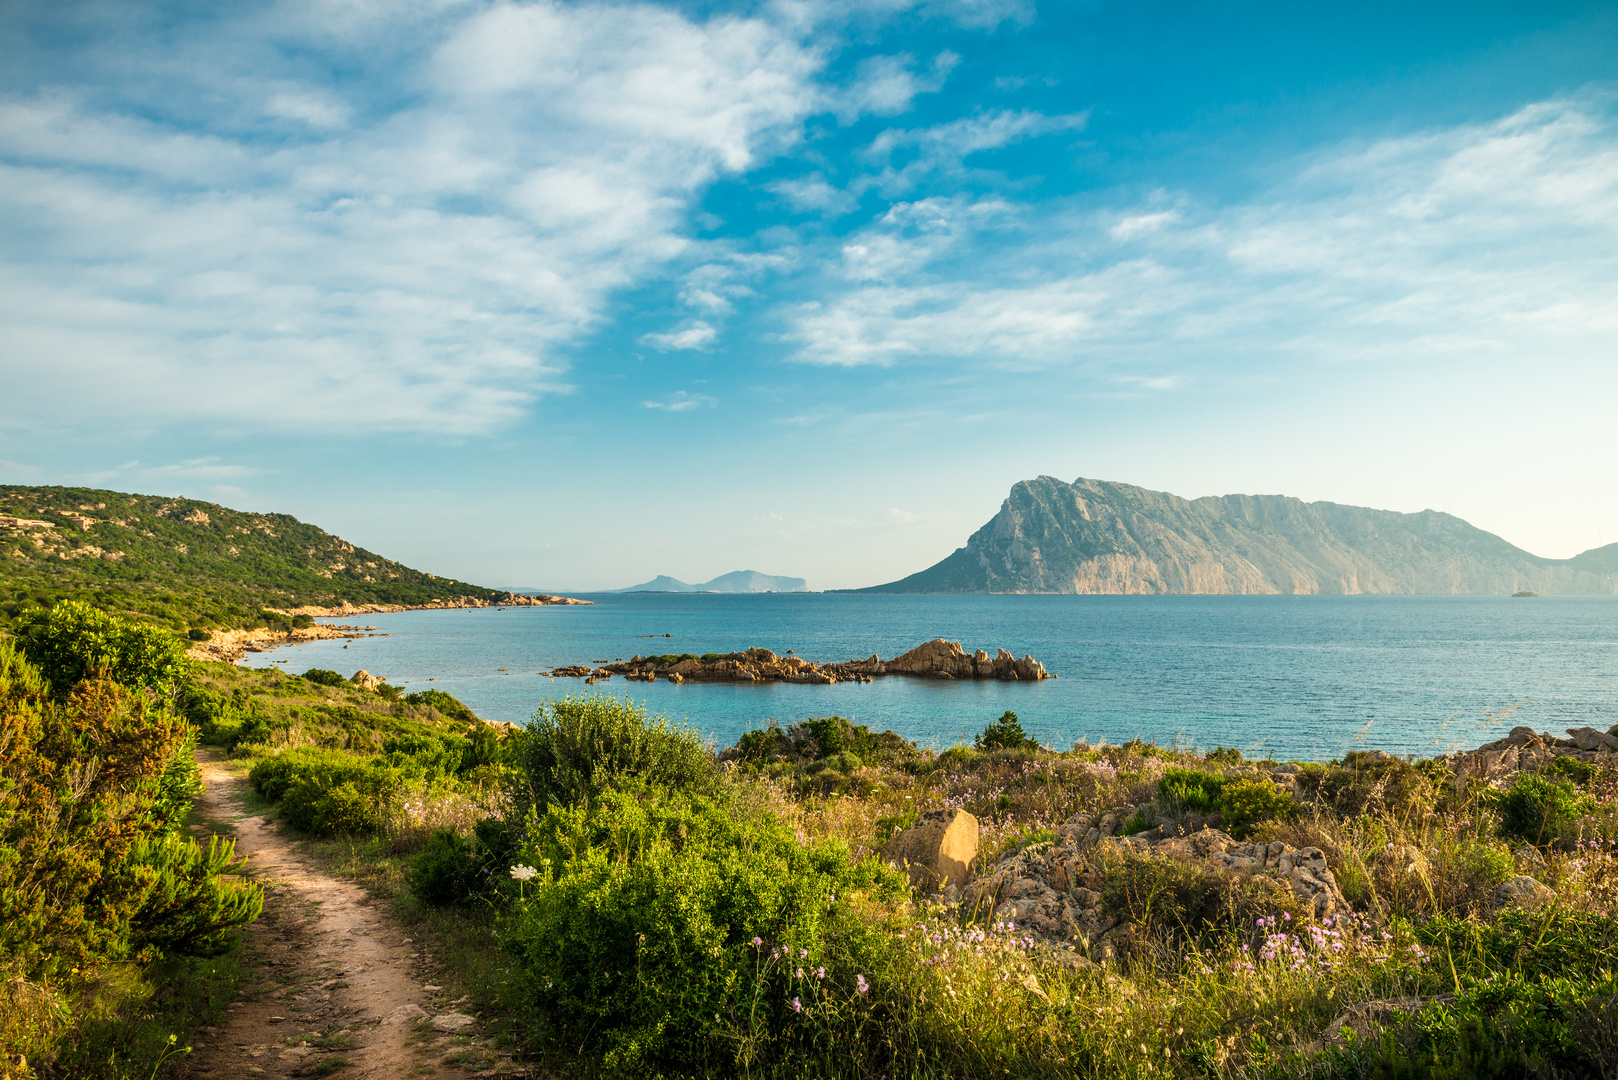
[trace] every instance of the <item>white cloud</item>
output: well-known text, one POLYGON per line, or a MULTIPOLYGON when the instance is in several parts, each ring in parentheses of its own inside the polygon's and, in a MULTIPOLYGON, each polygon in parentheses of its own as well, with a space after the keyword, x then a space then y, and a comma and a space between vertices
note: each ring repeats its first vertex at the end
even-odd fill
MULTIPOLYGON (((912 205, 935 215, 930 227, 882 219, 844 246, 842 276, 853 283, 789 314, 801 359, 812 363, 885 365, 951 359, 1014 368, 1174 365, 1179 381, 1193 377, 1192 366, 1216 361, 1232 371, 1268 364, 1434 360, 1473 363, 1547 355, 1609 355, 1618 338, 1618 131, 1604 101, 1577 99, 1540 103, 1499 121, 1345 147, 1299 163, 1292 179, 1241 205, 1208 207, 1162 193, 1123 211, 1004 208, 996 217, 968 218, 959 204, 932 199, 912 205)), ((1173 389, 1154 375, 1136 376, 1142 389, 1173 389)))
POLYGON ((717 338, 717 332, 714 327, 707 323, 699 320, 681 329, 664 333, 651 333, 644 335, 640 340, 644 343, 663 351, 689 350, 702 348, 712 343, 717 338))
MULTIPOLYGON (((289 63, 236 49, 227 19, 216 49, 195 48, 196 81, 241 100, 222 102, 217 130, 163 120, 158 109, 103 104, 109 94, 60 88, 0 102, 0 325, 9 419, 53 414, 69 388, 78 415, 204 416, 263 427, 479 433, 512 419, 540 394, 568 390, 567 349, 601 321, 611 292, 647 278, 691 250, 685 222, 703 186, 789 144, 818 98, 812 82, 821 60, 766 20, 718 17, 700 23, 652 5, 535 3, 444 10, 418 25, 337 8, 294 5, 274 40, 343 50, 358 63, 374 48, 397 58, 398 106, 358 108, 343 82, 288 78, 289 63), (302 141, 264 140, 241 116, 297 121, 302 141), (235 70, 256 56, 266 70, 235 70)), ((133 40, 121 62, 138 76, 185 94, 162 42, 133 40)), ((716 313, 727 293, 711 288, 690 293, 697 306, 716 313)), ((694 326, 671 336, 691 348, 713 333, 694 326)))
POLYGON ((868 160, 883 164, 878 174, 862 182, 879 186, 887 194, 903 194, 930 176, 959 174, 966 168, 965 159, 977 153, 999 149, 1030 138, 1083 128, 1088 120, 1088 113, 1051 116, 1029 110, 994 110, 950 122, 917 129, 888 129, 879 134, 864 153, 868 160), (907 163, 897 166, 892 161, 909 155, 907 163))
POLYGON ((676 391, 663 401, 647 400, 642 403, 645 408, 674 412, 682 412, 716 404, 716 399, 705 394, 676 391))
POLYGON ((819 171, 807 177, 777 181, 767 185, 767 189, 780 196, 797 211, 820 211, 835 217, 848 213, 856 207, 858 201, 851 193, 828 183, 819 171))

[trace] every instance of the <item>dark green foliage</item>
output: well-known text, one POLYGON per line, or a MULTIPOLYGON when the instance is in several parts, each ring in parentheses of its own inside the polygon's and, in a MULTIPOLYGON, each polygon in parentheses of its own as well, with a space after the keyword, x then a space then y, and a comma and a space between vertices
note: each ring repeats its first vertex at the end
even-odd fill
POLYGON ((974 748, 984 751, 1007 749, 1022 749, 1033 750, 1038 749, 1038 742, 1027 735, 1014 711, 1006 710, 998 720, 988 726, 984 730, 974 741, 974 748))
POLYGON ((0 514, 51 522, 52 529, 9 530, 0 539, 0 561, 14 597, 29 602, 0 605, 0 627, 8 624, 36 601, 82 600, 99 609, 163 625, 181 634, 208 626, 263 626, 288 629, 309 616, 290 617, 277 610, 305 605, 335 605, 341 600, 412 605, 468 597, 494 601, 504 593, 422 573, 358 548, 287 515, 242 513, 209 503, 91 489, 0 485, 0 514), (117 558, 87 557, 91 546, 119 554, 117 558), (87 529, 61 511, 89 520, 87 529))
POLYGON ((174 692, 191 667, 182 644, 171 635, 155 627, 136 624, 105 613, 79 601, 65 601, 48 610, 38 608, 23 612, 17 619, 18 643, 24 654, 45 673, 55 693, 60 694, 95 674, 127 687, 148 690, 166 696, 174 692))
POLYGON ((792 969, 826 967, 826 990, 853 997, 854 974, 877 969, 876 952, 892 948, 854 914, 850 902, 859 890, 897 897, 905 886, 897 873, 870 859, 854 865, 841 842, 803 845, 774 817, 741 815, 700 795, 669 795, 647 788, 634 795, 609 788, 599 791, 588 805, 552 805, 529 828, 530 841, 518 859, 541 872, 503 938, 523 976, 524 995, 546 1022, 555 1045, 599 1062, 604 1071, 618 1075, 733 1075, 745 1045, 756 1059, 791 1045, 796 1027, 789 1005, 795 993, 809 999, 809 987, 792 977, 792 969), (793 950, 790 964, 769 955, 776 946, 793 950))
POLYGON ((857 725, 837 715, 796 722, 784 730, 773 720, 767 728, 743 733, 736 745, 721 754, 721 760, 734 760, 753 767, 779 762, 800 767, 826 762, 842 772, 868 764, 901 765, 917 757, 916 745, 891 731, 873 732, 865 725, 857 725))
POLYGON ((1244 759, 1240 750, 1232 748, 1225 748, 1221 746, 1206 753, 1205 758, 1209 763, 1220 763, 1232 765, 1240 764, 1244 759))
POLYGON ((1506 791, 1498 796, 1496 806, 1501 816, 1500 834, 1543 846, 1555 843, 1570 844, 1578 839, 1581 819, 1595 809, 1595 802, 1570 782, 1550 779, 1542 775, 1526 773, 1520 775, 1506 791))
POLYGON ((1159 782, 1159 796, 1189 811, 1205 813, 1217 812, 1220 808, 1220 796, 1229 780, 1222 776, 1191 769, 1172 768, 1165 771, 1159 782))
POLYGON ((711 758, 695 731, 650 715, 633 701, 604 695, 570 696, 540 706, 530 727, 509 736, 509 755, 520 776, 516 797, 519 812, 552 804, 569 805, 593 796, 625 779, 695 793, 710 793, 717 789, 718 777, 711 758))
POLYGON ((477 717, 460 701, 447 693, 433 688, 424 691, 412 692, 404 695, 404 701, 410 704, 429 706, 448 719, 469 722, 477 721, 477 717))
POLYGON ((350 681, 337 672, 327 669, 311 668, 303 673, 301 677, 310 682, 329 687, 338 687, 346 684, 350 681))
POLYGON ((448 829, 439 829, 433 834, 425 848, 414 856, 409 871, 409 884, 415 894, 428 904, 441 905, 464 902, 480 890, 485 868, 475 854, 473 842, 448 829))
POLYGON ((411 889, 421 900, 434 905, 462 904, 478 898, 495 896, 503 886, 511 887, 512 879, 509 874, 519 843, 519 836, 504 822, 494 817, 478 821, 472 838, 465 838, 447 829, 437 830, 426 847, 412 859, 408 877, 411 889))
POLYGON ((1598 771, 1596 764, 1568 755, 1563 755, 1555 758, 1542 770, 1542 774, 1553 778, 1570 780, 1582 786, 1588 784, 1598 771))

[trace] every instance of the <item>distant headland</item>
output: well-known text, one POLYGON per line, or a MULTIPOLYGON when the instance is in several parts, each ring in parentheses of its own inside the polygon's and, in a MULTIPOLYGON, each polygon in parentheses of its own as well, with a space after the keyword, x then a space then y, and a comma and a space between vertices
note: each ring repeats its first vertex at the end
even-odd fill
POLYGON ((951 555, 931 567, 894 582, 853 591, 871 593, 1227 594, 1618 594, 1618 542, 1562 560, 1538 557, 1451 515, 1430 510, 1410 514, 1270 495, 1234 495, 1188 499, 1127 484, 1081 478, 1070 483, 1045 476, 1015 484, 997 515, 951 555))

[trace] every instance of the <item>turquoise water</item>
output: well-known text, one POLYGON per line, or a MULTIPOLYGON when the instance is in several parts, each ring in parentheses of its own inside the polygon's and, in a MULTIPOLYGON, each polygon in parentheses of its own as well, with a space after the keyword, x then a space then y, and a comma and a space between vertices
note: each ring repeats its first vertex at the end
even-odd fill
POLYGON ((1352 745, 1424 755, 1487 741, 1518 722, 1549 730, 1618 724, 1618 597, 1176 597, 757 595, 593 595, 596 606, 401 613, 363 619, 389 635, 350 643, 323 641, 251 656, 254 666, 371 671, 416 689, 430 685, 454 694, 486 718, 524 722, 545 698, 586 689, 580 680, 549 680, 540 669, 654 653, 715 652, 760 646, 817 660, 896 655, 934 636, 1035 657, 1060 678, 1040 683, 948 682, 894 678, 835 686, 607 683, 591 688, 631 694, 658 712, 689 721, 720 745, 765 722, 835 713, 940 748, 968 739, 1008 708, 1047 745, 1143 738, 1165 744, 1223 745, 1301 760, 1333 758, 1352 745), (1508 720, 1488 716, 1516 705, 1508 720))

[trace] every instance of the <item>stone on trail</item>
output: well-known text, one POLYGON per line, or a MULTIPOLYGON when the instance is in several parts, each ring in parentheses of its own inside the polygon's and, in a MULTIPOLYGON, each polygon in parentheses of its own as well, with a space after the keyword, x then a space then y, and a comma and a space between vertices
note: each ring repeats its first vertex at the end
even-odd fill
POLYGON ((948 885, 959 886, 965 882, 977 855, 979 828, 977 818, 963 810, 940 810, 922 815, 917 824, 895 836, 880 851, 884 859, 907 871, 913 887, 936 892, 948 885))
POLYGON ((412 1003, 397 1007, 388 1014, 385 1020, 386 1023, 396 1023, 424 1019, 428 1016, 427 1012, 419 1005, 412 1003))
POLYGON ((474 1018, 468 1015, 460 1013, 446 1013, 432 1018, 431 1027, 437 1031, 449 1033, 459 1032, 468 1027, 473 1026, 476 1022, 474 1018))

